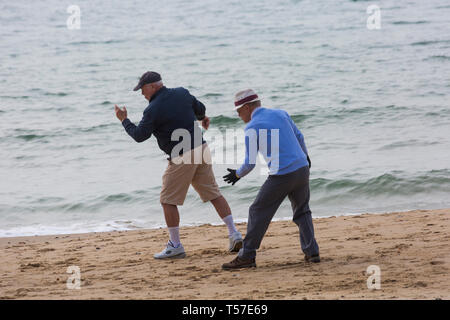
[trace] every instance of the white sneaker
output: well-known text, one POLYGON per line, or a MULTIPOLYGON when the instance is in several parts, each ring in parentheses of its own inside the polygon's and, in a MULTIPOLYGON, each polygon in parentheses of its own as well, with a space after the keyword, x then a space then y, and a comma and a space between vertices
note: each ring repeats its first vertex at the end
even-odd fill
POLYGON ((243 241, 241 233, 238 231, 235 232, 229 236, 229 252, 237 252, 241 249, 243 245, 243 241))
POLYGON ((178 247, 174 247, 170 239, 165 249, 159 253, 155 254, 154 257, 156 259, 174 259, 185 258, 186 254, 184 248, 181 243, 178 247))

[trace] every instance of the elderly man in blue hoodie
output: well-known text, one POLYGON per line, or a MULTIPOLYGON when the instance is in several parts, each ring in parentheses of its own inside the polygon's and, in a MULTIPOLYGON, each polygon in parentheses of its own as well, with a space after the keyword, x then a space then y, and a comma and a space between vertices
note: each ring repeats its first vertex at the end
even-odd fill
POLYGON ((285 198, 288 197, 291 203, 293 212, 293 221, 299 226, 300 242, 305 260, 309 262, 320 262, 319 248, 314 236, 314 228, 309 203, 310 194, 309 185, 309 169, 311 164, 303 136, 286 111, 261 107, 260 99, 253 90, 249 89, 237 93, 235 97, 235 107, 241 119, 246 123, 245 132, 246 157, 244 163, 238 170, 228 169, 229 173, 223 177, 225 181, 233 185, 240 179, 246 175, 255 167, 257 152, 261 152, 268 164, 269 170, 269 176, 261 188, 249 210, 247 233, 243 241, 243 245, 235 259, 222 265, 222 269, 234 269, 256 267, 255 259, 257 250, 275 213, 285 198))

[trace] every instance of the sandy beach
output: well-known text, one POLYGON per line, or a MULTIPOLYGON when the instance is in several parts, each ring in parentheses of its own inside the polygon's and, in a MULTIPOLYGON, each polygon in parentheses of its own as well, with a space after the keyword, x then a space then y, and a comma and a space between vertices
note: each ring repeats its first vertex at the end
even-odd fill
MULTIPOLYGON (((450 209, 379 214, 369 214, 314 219, 316 236, 321 252, 322 261, 318 265, 304 262, 298 239, 298 229, 292 221, 278 221, 271 224, 257 256, 257 268, 234 271, 221 271, 222 263, 230 261, 236 255, 227 253, 228 241, 226 227, 207 225, 182 228, 181 237, 188 256, 184 259, 165 261, 154 260, 153 254, 160 251, 168 238, 167 229, 122 231, 98 233, 8 238, 0 238, 0 299, 261 299, 450 299, 450 278, 448 274, 450 264, 450 209), (381 289, 369 290, 367 286, 369 275, 365 272, 371 264, 380 267, 381 289), (69 266, 79 266, 81 278, 80 289, 67 289, 67 280, 72 275, 66 272, 69 266)), ((246 224, 238 224, 239 229, 245 236, 246 224)))

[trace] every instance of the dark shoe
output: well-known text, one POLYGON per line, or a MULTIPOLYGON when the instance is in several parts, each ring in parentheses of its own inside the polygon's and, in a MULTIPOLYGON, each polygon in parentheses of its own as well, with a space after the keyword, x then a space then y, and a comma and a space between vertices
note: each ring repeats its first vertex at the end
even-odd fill
POLYGON ((256 267, 255 259, 243 259, 238 256, 235 259, 228 263, 226 263, 222 265, 222 269, 227 270, 237 269, 244 268, 249 268, 256 267))
POLYGON ((319 263, 320 261, 320 255, 316 255, 310 256, 305 255, 305 257, 304 257, 306 262, 319 263))

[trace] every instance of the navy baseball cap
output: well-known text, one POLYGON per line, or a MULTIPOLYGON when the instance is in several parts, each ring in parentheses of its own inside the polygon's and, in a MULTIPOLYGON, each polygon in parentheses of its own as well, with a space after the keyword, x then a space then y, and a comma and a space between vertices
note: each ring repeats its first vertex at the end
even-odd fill
POLYGON ((161 76, 157 72, 151 71, 147 71, 149 72, 145 72, 141 77, 138 84, 133 90, 134 91, 136 91, 146 84, 157 82, 162 80, 161 76))

